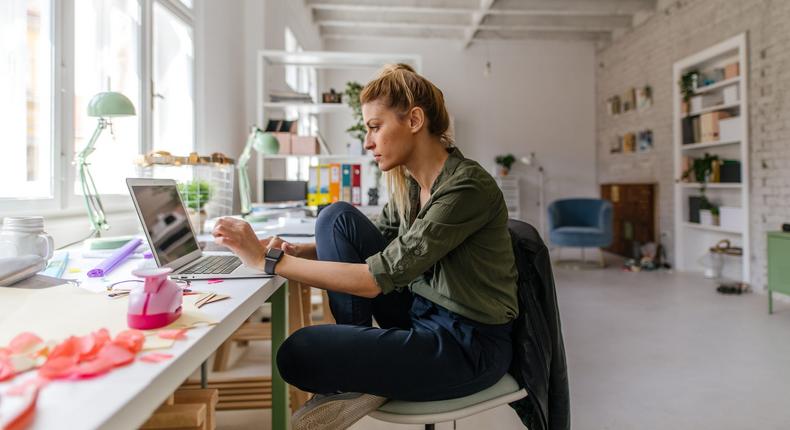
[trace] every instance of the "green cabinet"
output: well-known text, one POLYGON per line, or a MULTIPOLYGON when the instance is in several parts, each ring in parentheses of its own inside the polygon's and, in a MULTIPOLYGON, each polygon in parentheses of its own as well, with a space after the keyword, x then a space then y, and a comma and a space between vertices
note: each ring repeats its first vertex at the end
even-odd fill
POLYGON ((769 232, 767 241, 768 243, 768 291, 769 313, 772 313, 772 292, 778 292, 790 295, 790 233, 778 232, 769 232))

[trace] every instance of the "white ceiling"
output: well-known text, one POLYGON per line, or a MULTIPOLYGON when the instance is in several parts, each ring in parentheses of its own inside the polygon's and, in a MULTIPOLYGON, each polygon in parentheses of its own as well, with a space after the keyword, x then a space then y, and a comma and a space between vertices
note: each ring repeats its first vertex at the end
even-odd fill
POLYGON ((587 40, 606 44, 615 36, 630 28, 641 15, 652 13, 656 7, 656 0, 305 0, 306 5, 311 8, 314 21, 320 28, 322 37, 326 39, 383 37, 434 38, 457 40, 463 49, 479 40, 523 40, 528 39, 561 40, 587 40))

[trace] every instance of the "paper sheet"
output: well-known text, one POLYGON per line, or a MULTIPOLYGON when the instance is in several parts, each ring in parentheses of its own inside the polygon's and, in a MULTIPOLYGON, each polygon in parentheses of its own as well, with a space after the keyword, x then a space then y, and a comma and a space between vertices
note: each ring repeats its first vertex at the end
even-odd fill
MULTIPOLYGON (((102 328, 108 329, 113 337, 121 331, 128 329, 126 318, 128 298, 108 299, 104 293, 94 293, 69 284, 42 289, 0 288, 0 346, 5 346, 18 334, 25 331, 33 332, 45 340, 61 340, 73 335, 82 336, 102 328)), ((176 329, 216 323, 213 319, 193 306, 199 295, 184 296, 183 310, 180 318, 163 329, 176 329)), ((173 345, 174 339, 162 339, 156 336, 157 330, 146 331, 144 350, 168 348, 173 345)))

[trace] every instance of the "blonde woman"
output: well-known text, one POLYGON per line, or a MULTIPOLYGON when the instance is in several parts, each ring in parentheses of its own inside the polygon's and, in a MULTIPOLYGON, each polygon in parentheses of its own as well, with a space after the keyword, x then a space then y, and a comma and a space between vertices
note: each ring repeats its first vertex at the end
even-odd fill
POLYGON ((475 393, 496 383, 507 372, 511 359, 511 325, 518 312, 516 293, 516 271, 507 224, 507 207, 493 178, 477 163, 464 157, 447 136, 449 121, 441 90, 405 64, 385 67, 361 92, 363 117, 367 130, 365 145, 387 177, 391 198, 374 224, 351 205, 338 202, 324 209, 317 220, 315 245, 289 244, 275 237, 259 241, 247 222, 231 219, 220 220, 213 233, 217 242, 232 249, 246 264, 329 291, 331 310, 338 324, 306 327, 288 337, 278 352, 277 365, 286 382, 316 395, 292 417, 293 429, 344 429, 389 399, 424 401, 454 398, 475 393))

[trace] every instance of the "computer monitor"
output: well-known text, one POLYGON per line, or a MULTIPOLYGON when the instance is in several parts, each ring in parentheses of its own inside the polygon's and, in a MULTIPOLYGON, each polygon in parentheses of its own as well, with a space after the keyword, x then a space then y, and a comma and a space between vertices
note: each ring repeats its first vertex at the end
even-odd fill
POLYGON ((307 181, 289 180, 263 180, 264 199, 264 203, 276 203, 289 202, 306 201, 307 197, 307 181))

